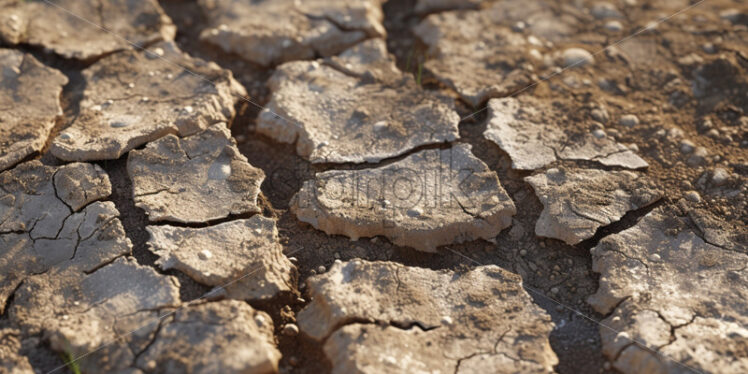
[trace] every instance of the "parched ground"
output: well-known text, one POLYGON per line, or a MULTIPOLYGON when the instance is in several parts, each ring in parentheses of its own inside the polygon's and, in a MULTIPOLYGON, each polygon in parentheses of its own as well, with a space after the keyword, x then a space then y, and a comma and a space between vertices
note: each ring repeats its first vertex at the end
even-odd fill
POLYGON ((505 0, 40 0, 0 0, 0 373, 445 373, 748 373, 748 3, 742 0, 594 1, 505 0))

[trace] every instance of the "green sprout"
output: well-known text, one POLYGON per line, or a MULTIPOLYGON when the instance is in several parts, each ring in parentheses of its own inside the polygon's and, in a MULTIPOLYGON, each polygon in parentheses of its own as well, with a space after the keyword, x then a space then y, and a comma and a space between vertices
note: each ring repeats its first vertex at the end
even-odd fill
POLYGON ((74 358, 72 354, 68 352, 64 353, 61 353, 62 360, 63 360, 65 364, 70 370, 73 374, 81 374, 81 371, 76 360, 74 358))

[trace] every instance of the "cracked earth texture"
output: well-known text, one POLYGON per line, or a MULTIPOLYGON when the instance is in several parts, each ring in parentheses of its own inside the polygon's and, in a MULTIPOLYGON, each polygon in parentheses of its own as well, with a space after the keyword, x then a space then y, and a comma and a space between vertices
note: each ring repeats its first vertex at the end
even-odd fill
POLYGON ((304 0, 0 0, 0 373, 575 373, 748 373, 748 4, 743 0, 304 0))

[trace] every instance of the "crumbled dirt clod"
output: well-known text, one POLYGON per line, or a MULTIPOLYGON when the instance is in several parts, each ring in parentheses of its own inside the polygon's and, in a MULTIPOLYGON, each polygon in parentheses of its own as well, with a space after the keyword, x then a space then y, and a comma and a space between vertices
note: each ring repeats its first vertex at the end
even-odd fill
POLYGON ((200 133, 181 139, 174 135, 168 135, 147 145, 144 149, 130 152, 128 159, 128 173, 133 184, 133 193, 136 206, 144 209, 151 222, 167 221, 185 223, 201 223, 224 218, 232 214, 236 215, 259 212, 257 201, 261 184, 265 177, 263 171, 252 166, 236 147, 236 143, 224 124, 219 123, 200 133))
POLYGON ((83 60, 89 60, 119 50, 132 48, 131 43, 140 46, 163 40, 172 40, 176 32, 176 28, 165 14, 156 0, 57 0, 51 2, 20 0, 1 0, 0 5, 3 9, 0 19, 0 40, 12 45, 26 44, 51 50, 62 57, 83 60))
POLYGON ((594 236, 598 228, 608 225, 619 220, 629 211, 640 209, 655 202, 661 198, 662 192, 657 190, 653 182, 642 175, 628 171, 612 171, 576 169, 569 170, 553 168, 544 173, 526 177, 525 181, 531 185, 544 207, 535 227, 535 231, 538 236, 560 239, 572 245, 594 236))
POLYGON ((60 101, 63 86, 68 82, 67 77, 57 70, 44 65, 31 55, 15 50, 0 48, 0 171, 10 168, 31 155, 41 151, 56 123, 63 116, 60 101))
POLYGON ((208 21, 209 27, 201 33, 200 38, 204 41, 259 65, 270 66, 293 60, 311 59, 318 55, 327 56, 334 55, 367 38, 384 36, 386 32, 381 24, 383 16, 380 0, 309 0, 305 1, 285 0, 265 1, 252 3, 241 0, 198 0, 199 4, 208 21))
POLYGON ((301 331, 315 340, 324 341, 324 352, 333 364, 333 373, 413 372, 489 372, 506 373, 518 371, 552 372, 557 360, 547 339, 554 325, 543 310, 536 306, 522 288, 521 277, 494 266, 481 266, 464 273, 408 267, 396 263, 355 261, 335 264, 327 273, 309 278, 308 285, 313 302, 297 315, 301 331))
POLYGON ((200 304, 178 309, 171 320, 159 329, 152 342, 137 360, 137 366, 147 373, 189 373, 208 372, 236 374, 243 373, 269 374, 278 372, 278 362, 281 355, 275 346, 273 336, 273 322, 266 313, 254 309, 246 303, 232 300, 200 304))
POLYGON ((459 115, 454 111, 453 100, 421 89, 412 78, 401 73, 392 63, 392 59, 374 42, 354 48, 332 59, 330 64, 313 61, 300 61, 287 63, 278 67, 268 84, 272 92, 271 100, 259 116, 256 130, 281 142, 296 143, 297 154, 315 163, 351 163, 376 162, 403 154, 417 146, 452 141, 458 138, 459 115), (334 66, 341 66, 346 70, 338 70, 334 66))
POLYGON ((687 371, 684 365, 706 372, 745 372, 748 368, 748 355, 745 350, 748 339, 748 318, 745 312, 748 308, 748 259, 744 247, 742 252, 725 249, 706 243, 692 228, 688 219, 665 207, 656 209, 640 220, 634 227, 605 238, 592 250, 593 270, 600 273, 600 288, 587 300, 597 311, 604 314, 611 313, 603 322, 606 327, 600 327, 604 354, 612 361, 615 368, 625 373, 657 372, 674 373, 687 371))
POLYGON ((346 171, 329 171, 317 174, 315 179, 304 182, 302 189, 292 200, 291 209, 299 219, 331 235, 341 234, 354 239, 383 235, 398 245, 411 247, 421 251, 434 252, 437 246, 477 239, 492 239, 511 224, 511 218, 516 212, 515 206, 501 185, 496 174, 472 154, 470 145, 460 143, 449 149, 441 150, 436 149, 421 151, 389 165, 369 169, 346 171))
POLYGON ((86 84, 80 107, 80 115, 53 140, 51 153, 64 160, 93 160, 116 159, 130 150, 168 134, 192 135, 214 124, 231 121, 235 112, 234 105, 247 92, 233 77, 230 71, 222 69, 214 63, 194 58, 180 51, 172 41, 152 45, 146 52, 126 51, 107 56, 82 72, 86 84))
POLYGON ((532 170, 541 168, 559 160, 581 160, 594 161, 606 166, 617 166, 633 169, 645 168, 649 165, 633 151, 604 134, 600 138, 591 132, 572 137, 565 133, 561 124, 566 116, 549 105, 529 97, 512 98, 493 99, 488 102, 489 120, 484 136, 496 144, 512 158, 512 168, 523 170, 532 170))
POLYGON ((169 226, 152 226, 146 227, 152 238, 148 241, 149 249, 161 258, 156 262, 164 270, 175 268, 185 273, 190 277, 200 283, 211 286, 225 287, 226 297, 242 300, 263 300, 275 297, 278 293, 292 291, 292 278, 296 267, 282 254, 282 248, 279 242, 275 221, 255 214, 251 219, 232 221, 205 228, 184 228, 169 226))
POLYGON ((4 329, 0 329, 0 372, 8 374, 34 374, 34 371, 27 357, 23 356, 19 352, 21 348, 20 336, 20 332, 13 329, 6 328, 4 329))

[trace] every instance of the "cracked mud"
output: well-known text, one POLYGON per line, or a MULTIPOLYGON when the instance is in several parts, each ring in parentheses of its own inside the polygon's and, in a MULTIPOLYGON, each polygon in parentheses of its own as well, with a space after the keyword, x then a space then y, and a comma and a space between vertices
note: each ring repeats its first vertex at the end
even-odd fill
POLYGON ((567 374, 748 373, 748 65, 748 13, 742 0, 683 1, 679 0, 398 0, 0 0, 0 373, 315 373, 558 373, 567 374))

